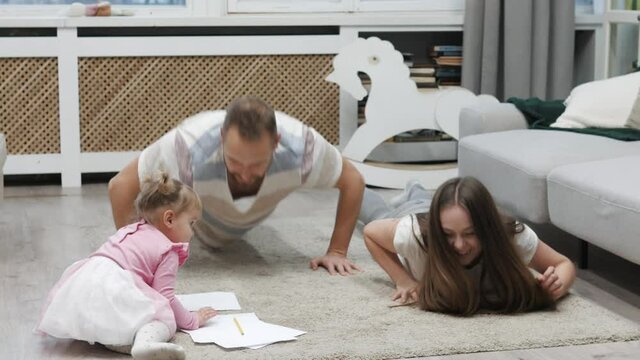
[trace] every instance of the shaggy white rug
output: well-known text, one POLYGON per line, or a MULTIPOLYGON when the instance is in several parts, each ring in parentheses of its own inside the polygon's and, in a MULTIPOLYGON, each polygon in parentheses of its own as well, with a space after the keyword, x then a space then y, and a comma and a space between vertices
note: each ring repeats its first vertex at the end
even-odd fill
POLYGON ((387 308, 393 285, 370 257, 359 235, 354 235, 348 256, 366 271, 350 277, 330 276, 323 270, 313 271, 308 269, 309 259, 325 252, 333 223, 333 211, 313 209, 313 204, 289 218, 278 213, 248 234, 245 241, 237 241, 221 251, 207 250, 194 238, 190 259, 179 274, 178 292, 233 291, 238 296, 243 312, 254 312, 264 321, 307 331, 295 341, 275 344, 256 350, 247 349, 227 351, 214 344, 204 345, 193 343, 188 335, 180 332, 174 342, 184 346, 190 359, 379 359, 402 358, 446 354, 505 350, 633 340, 640 339, 640 326, 576 295, 571 295, 560 302, 557 310, 512 316, 496 315, 480 315, 464 318, 425 312, 409 307, 387 308))

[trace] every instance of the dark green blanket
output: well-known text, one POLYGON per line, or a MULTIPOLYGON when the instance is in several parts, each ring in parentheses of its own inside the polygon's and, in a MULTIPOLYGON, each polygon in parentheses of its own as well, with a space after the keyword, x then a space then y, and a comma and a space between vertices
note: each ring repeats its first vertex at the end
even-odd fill
POLYGON ((601 128, 591 127, 578 129, 570 128, 553 128, 549 126, 564 112, 565 108, 562 100, 558 100, 544 101, 536 98, 523 99, 512 97, 506 101, 515 105, 524 115, 531 129, 559 130, 602 136, 624 141, 636 141, 640 140, 640 130, 631 128, 601 128))

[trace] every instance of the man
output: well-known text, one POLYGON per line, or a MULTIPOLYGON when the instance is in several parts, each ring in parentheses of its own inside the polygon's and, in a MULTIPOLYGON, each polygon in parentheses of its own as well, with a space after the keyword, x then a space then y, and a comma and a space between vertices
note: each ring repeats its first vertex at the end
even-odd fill
POLYGON ((213 247, 220 247, 232 240, 238 238, 265 219, 286 196, 298 188, 319 188, 336 187, 340 191, 334 227, 327 253, 311 260, 310 267, 315 270, 321 265, 331 274, 346 275, 361 269, 347 258, 347 251, 360 208, 364 186, 363 178, 350 162, 342 158, 340 153, 313 129, 282 113, 275 113, 268 104, 255 97, 241 97, 234 100, 225 111, 204 112, 189 118, 148 147, 109 182, 109 193, 115 225, 119 228, 132 221, 135 215, 133 203, 140 190, 140 181, 158 170, 165 170, 172 176, 193 187, 203 201, 203 218, 196 226, 196 235, 204 243, 213 247))

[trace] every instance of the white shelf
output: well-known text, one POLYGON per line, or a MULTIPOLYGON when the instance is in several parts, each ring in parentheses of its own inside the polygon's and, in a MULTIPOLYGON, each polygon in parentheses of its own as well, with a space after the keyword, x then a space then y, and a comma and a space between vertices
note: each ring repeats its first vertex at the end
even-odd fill
POLYGON ((458 11, 424 13, 416 12, 355 13, 319 14, 235 14, 212 17, 184 16, 177 17, 165 16, 95 17, 80 17, 76 18, 62 17, 4 17, 0 16, 0 28, 29 27, 158 27, 166 26, 177 27, 258 26, 395 26, 399 27, 418 26, 463 26, 463 13, 458 11))
POLYGON ((381 144, 372 151, 367 158, 368 161, 398 163, 414 163, 456 161, 457 157, 457 141, 426 141, 424 142, 402 142, 394 143, 386 142, 381 144))

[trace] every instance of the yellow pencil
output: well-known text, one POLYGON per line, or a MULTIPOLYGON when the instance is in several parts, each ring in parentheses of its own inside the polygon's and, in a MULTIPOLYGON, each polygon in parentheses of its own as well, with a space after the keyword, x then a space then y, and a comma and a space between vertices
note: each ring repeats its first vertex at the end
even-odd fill
POLYGON ((243 335, 245 334, 238 320, 236 319, 238 318, 233 317, 233 320, 236 326, 241 334, 241 335, 245 336, 243 335))

